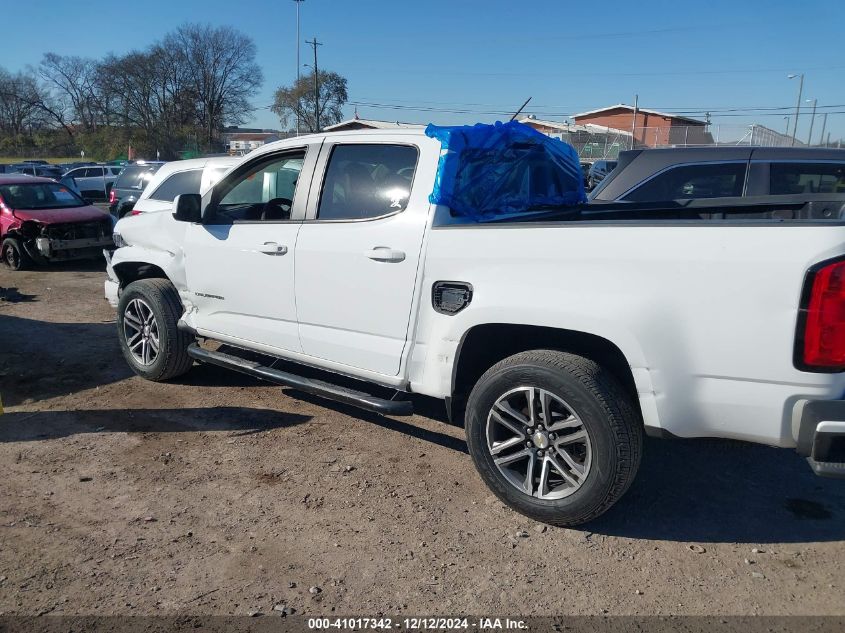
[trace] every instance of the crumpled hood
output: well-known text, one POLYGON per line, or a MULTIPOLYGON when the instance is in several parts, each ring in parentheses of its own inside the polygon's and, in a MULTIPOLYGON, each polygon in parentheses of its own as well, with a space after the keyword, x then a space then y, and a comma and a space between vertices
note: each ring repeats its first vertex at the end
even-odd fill
POLYGON ((69 208, 60 208, 41 210, 33 210, 17 209, 13 210, 13 215, 21 221, 32 220, 45 224, 60 224, 82 222, 88 222, 102 220, 110 216, 108 213, 94 206, 88 206, 69 208))

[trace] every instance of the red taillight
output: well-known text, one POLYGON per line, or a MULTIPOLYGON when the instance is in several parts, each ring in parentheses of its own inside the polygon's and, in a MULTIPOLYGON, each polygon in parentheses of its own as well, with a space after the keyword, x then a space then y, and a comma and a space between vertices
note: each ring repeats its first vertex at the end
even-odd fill
POLYGON ((796 354, 799 368, 812 371, 845 371, 845 261, 836 261, 821 265, 811 270, 807 278, 799 321, 798 340, 800 356, 796 354))
POLYGON ((116 195, 114 189, 110 189, 109 196, 108 200, 109 204, 114 204, 116 201, 116 195))
POLYGON ((142 212, 138 210, 132 209, 128 215, 135 216, 142 214, 142 212))

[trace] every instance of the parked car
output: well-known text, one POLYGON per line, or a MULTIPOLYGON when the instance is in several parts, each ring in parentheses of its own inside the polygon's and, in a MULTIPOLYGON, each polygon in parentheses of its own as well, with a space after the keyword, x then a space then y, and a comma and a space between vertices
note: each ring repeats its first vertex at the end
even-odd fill
POLYGON ((172 210, 172 203, 176 196, 182 194, 203 194, 215 184, 226 171, 240 161, 235 157, 215 157, 174 161, 166 163, 154 174, 133 206, 132 214, 172 210))
POLYGON ((59 166, 66 174, 66 172, 76 168, 89 166, 90 165, 96 165, 96 163, 90 162, 80 161, 76 161, 78 162, 62 163, 58 164, 58 168, 59 166))
POLYGON ((122 168, 118 166, 111 166, 93 165, 70 170, 62 176, 66 179, 73 179, 77 189, 84 198, 92 200, 107 200, 112 187, 122 168))
POLYGON ((0 179, 0 254, 4 263, 13 270, 21 270, 34 263, 44 264, 50 262, 99 257, 103 248, 112 244, 112 218, 105 212, 90 205, 63 185, 50 179, 20 175, 2 175, 0 179))
POLYGON ((636 150, 620 152, 618 166, 591 195, 592 202, 660 202, 674 200, 691 203, 731 205, 734 201, 752 198, 762 201, 792 196, 799 200, 828 199, 840 196, 845 200, 845 150, 831 149, 778 147, 764 148, 731 146, 727 147, 678 148, 636 150))
POLYGON ((13 166, 13 170, 6 173, 11 173, 22 174, 47 178, 58 180, 62 178, 62 170, 57 166, 47 165, 43 165, 39 163, 22 163, 13 166))
POLYGON ((147 185, 159 169, 166 163, 163 162, 139 161, 123 168, 114 183, 109 194, 109 212, 118 219, 123 217, 130 212, 147 185))
MULTIPOLYGON (((207 193, 176 196, 174 213, 146 213, 117 222, 114 238, 117 249, 107 256, 106 298, 117 308, 117 335, 129 367, 148 380, 165 380, 187 372, 195 361, 210 363, 386 415, 408 415, 414 408, 405 391, 441 398, 453 419, 464 421, 470 454, 483 480, 502 501, 530 518, 561 525, 576 525, 597 517, 619 499, 634 479, 646 434, 662 437, 722 437, 798 449, 818 474, 845 476, 845 292, 845 225, 835 219, 782 223, 777 208, 737 202, 733 214, 756 213, 754 225, 705 212, 680 222, 654 205, 624 205, 633 221, 594 222, 615 205, 532 210, 497 218, 456 216, 451 207, 431 203, 443 146, 419 129, 312 135, 271 143, 249 154, 207 193), (342 386, 341 378, 318 381, 274 364, 279 358, 358 379, 358 387, 342 386), (207 340, 230 345, 222 349, 206 345, 207 340)), ((519 200, 528 182, 547 193, 573 173, 539 159, 493 170, 501 184, 495 195, 519 200)), ((469 169, 451 162, 455 174, 484 172, 483 155, 469 169)))
POLYGON ((589 189, 589 171, 592 166, 592 162, 588 161, 581 161, 580 164, 583 176, 583 181, 585 189, 589 189))
POLYGON ((588 174, 588 188, 591 189, 596 187, 608 174, 612 172, 617 165, 617 161, 609 160, 596 160, 590 167, 588 174))
POLYGON ((48 161, 41 159, 28 159, 21 162, 31 164, 49 165, 48 161))

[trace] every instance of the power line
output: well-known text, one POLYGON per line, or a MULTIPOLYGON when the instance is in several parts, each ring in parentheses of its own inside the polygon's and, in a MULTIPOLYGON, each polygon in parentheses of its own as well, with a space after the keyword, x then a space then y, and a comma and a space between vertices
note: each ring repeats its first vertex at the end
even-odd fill
MULTIPOLYGON (((505 108, 499 109, 447 108, 428 106, 417 106, 354 100, 349 100, 349 105, 379 109, 422 112, 433 112, 455 114, 501 115, 510 114, 514 110, 505 108)), ((788 106, 769 109, 775 111, 765 111, 759 112, 755 109, 747 109, 736 108, 720 113, 719 117, 743 117, 782 116, 783 112, 789 110, 788 106)), ((578 113, 573 112, 549 111, 534 109, 527 109, 525 113, 537 116, 560 117, 571 117, 578 113)), ((697 113, 714 112, 714 110, 702 109, 687 111, 687 113, 697 113)), ((832 108, 845 108, 845 104, 839 104, 825 107, 832 108)), ((682 114, 681 111, 667 111, 666 114, 682 114)), ((839 114, 845 111, 828 111, 829 114, 839 114)), ((806 116, 810 113, 802 113, 801 116, 806 116)))
MULTIPOLYGON (((722 68, 698 70, 694 69, 689 69, 674 71, 651 71, 631 72, 609 71, 605 72, 591 71, 567 71, 567 76, 601 76, 624 77, 657 76, 688 76, 692 77, 696 75, 781 73, 791 72, 794 68, 778 67, 780 68, 722 68)), ((424 68, 377 68, 369 67, 361 70, 368 72, 377 71, 381 73, 480 76, 498 77, 503 76, 524 77, 528 76, 549 77, 550 72, 506 71, 490 72, 449 70, 441 67, 428 69, 424 68)), ((830 65, 809 67, 801 66, 805 71, 821 71, 845 69, 845 65, 830 65)))

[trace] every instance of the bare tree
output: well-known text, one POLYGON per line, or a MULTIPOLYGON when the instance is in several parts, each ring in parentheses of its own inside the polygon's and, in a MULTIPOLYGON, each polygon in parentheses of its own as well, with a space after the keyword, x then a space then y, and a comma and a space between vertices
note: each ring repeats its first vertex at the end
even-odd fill
POLYGON ((13 135, 20 135, 25 133, 36 120, 40 112, 39 105, 40 97, 36 80, 32 75, 21 72, 12 75, 4 69, 0 68, 0 131, 13 135))
POLYGON ((111 83, 115 96, 112 105, 114 112, 113 117, 123 128, 138 130, 141 134, 139 139, 149 151, 161 151, 166 157, 173 157, 182 143, 185 129, 192 127, 196 122, 194 98, 184 89, 184 73, 178 64, 174 62, 174 53, 161 46, 155 46, 149 51, 135 51, 121 57, 112 56, 103 62, 103 70, 112 78, 111 83))
POLYGON ((49 91, 40 86, 32 70, 12 74, 0 68, 0 130, 13 135, 18 135, 53 124, 58 125, 66 131, 69 138, 73 140, 73 130, 68 124, 66 111, 64 105, 55 101, 49 91))
POLYGON ((264 81, 260 67, 255 62, 256 48, 252 38, 230 27, 214 27, 196 24, 185 24, 175 32, 166 36, 162 44, 165 49, 176 52, 184 66, 187 86, 196 97, 198 122, 205 131, 205 140, 210 145, 214 143, 218 132, 226 123, 235 124, 243 122, 252 111, 249 99, 264 81))
POLYGON ((244 122, 253 110, 249 101, 263 81, 261 70, 255 62, 256 44, 247 36, 231 28, 186 24, 145 49, 118 56, 112 54, 100 60, 46 53, 37 69, 14 75, 0 69, 0 130, 8 137, 28 136, 22 141, 31 145, 45 141, 56 145, 57 130, 64 129, 71 143, 63 142, 70 151, 83 148, 91 155, 112 155, 123 152, 129 142, 147 155, 160 151, 164 157, 174 157, 186 147, 213 146, 223 125, 244 122))
POLYGON ((73 56, 63 56, 53 53, 46 53, 39 66, 39 73, 53 95, 55 102, 64 104, 72 113, 73 121, 81 125, 85 131, 95 130, 101 121, 102 107, 98 93, 100 64, 95 60, 73 56))
MULTIPOLYGON (((299 119, 301 126, 308 132, 318 132, 316 112, 314 75, 313 70, 310 74, 302 76, 291 86, 280 87, 276 92, 272 111, 278 115, 283 125, 287 126, 291 120, 299 119)), ((342 118, 342 106, 348 101, 347 80, 336 72, 320 70, 319 75, 319 122, 321 128, 340 122, 342 118)))

